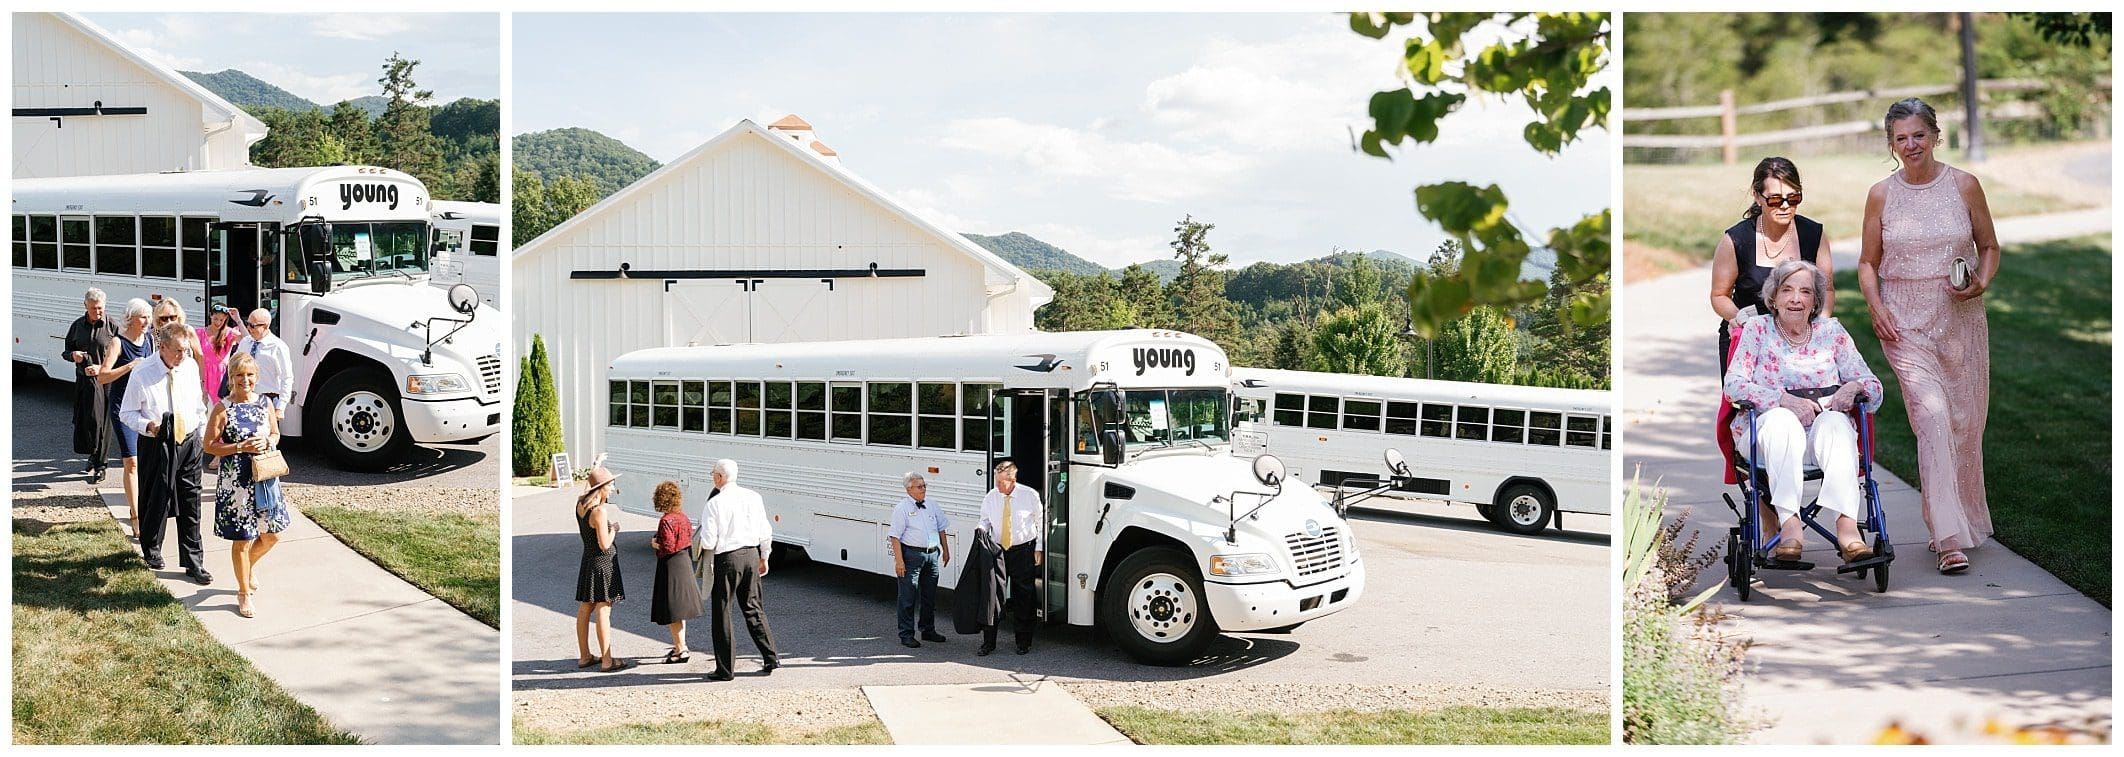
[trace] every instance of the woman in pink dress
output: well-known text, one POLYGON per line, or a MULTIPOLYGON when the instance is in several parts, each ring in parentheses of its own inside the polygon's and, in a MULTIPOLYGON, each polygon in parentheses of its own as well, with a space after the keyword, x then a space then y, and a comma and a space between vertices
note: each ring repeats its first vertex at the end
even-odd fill
POLYGON ((1993 531, 1986 498, 1981 444, 1988 410, 1989 373, 1988 326, 1982 296, 1998 272, 1999 247, 1985 195, 1976 177, 1934 159, 1940 136, 1934 109, 1915 97, 1892 104, 1884 120, 1889 146, 1902 168, 1871 188, 1865 209, 1858 279, 1887 358, 1901 385, 1905 407, 1916 438, 1923 517, 1941 573, 1961 573, 1971 565, 1964 551, 1980 546, 1993 531), (1966 277, 1957 273, 1957 260, 1966 264, 1966 277))
POLYGON ((229 310, 215 309, 210 313, 208 326, 197 329, 200 345, 200 373, 204 390, 209 400, 217 400, 225 396, 221 386, 226 368, 226 362, 231 352, 242 337, 242 333, 231 326, 233 316, 229 310))

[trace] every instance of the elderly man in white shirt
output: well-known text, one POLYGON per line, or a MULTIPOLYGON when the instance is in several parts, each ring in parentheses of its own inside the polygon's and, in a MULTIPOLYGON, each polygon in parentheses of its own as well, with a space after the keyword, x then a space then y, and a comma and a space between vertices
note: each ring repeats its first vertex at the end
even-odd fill
POLYGON ((920 648, 916 635, 918 627, 923 641, 944 642, 948 638, 936 630, 934 622, 935 599, 940 567, 950 562, 950 549, 947 531, 949 523, 940 506, 928 500, 925 476, 919 473, 908 473, 903 478, 903 487, 908 494, 894 507, 887 533, 888 549, 893 558, 897 580, 897 629, 902 646, 920 648))
POLYGON ((694 541, 713 553, 712 636, 716 666, 709 680, 733 681, 734 645, 729 610, 735 597, 763 663, 763 676, 781 666, 760 599, 760 581, 769 571, 768 559, 772 544, 772 527, 759 494, 736 484, 738 466, 734 460, 724 459, 716 461, 711 474, 717 493, 707 503, 694 541))
POLYGON ((252 311, 246 318, 245 336, 237 344, 235 351, 250 354, 259 365, 258 391, 272 401, 277 418, 284 418, 287 402, 292 396, 294 380, 290 350, 285 341, 271 331, 271 312, 263 307, 252 311))
POLYGON ((143 483, 139 540, 144 560, 151 569, 163 568, 161 550, 166 520, 174 516, 177 521, 179 561, 189 578, 201 585, 209 585, 213 578, 203 565, 200 498, 203 461, 202 438, 208 415, 198 365, 187 353, 191 329, 181 323, 170 323, 156 329, 157 359, 148 359, 133 373, 120 404, 118 420, 141 436, 139 478, 143 483))
MULTIPOLYGON (((1008 589, 1005 608, 1013 620, 1016 653, 1028 654, 1032 644, 1038 598, 1035 580, 1043 560, 1041 546, 1045 522, 1044 507, 1037 491, 1017 485, 1017 465, 1008 460, 997 463, 994 472, 996 487, 984 497, 977 529, 986 531, 1002 550, 1008 589)), ((995 651, 998 627, 993 623, 983 627, 983 642, 977 654, 984 656, 995 651)))

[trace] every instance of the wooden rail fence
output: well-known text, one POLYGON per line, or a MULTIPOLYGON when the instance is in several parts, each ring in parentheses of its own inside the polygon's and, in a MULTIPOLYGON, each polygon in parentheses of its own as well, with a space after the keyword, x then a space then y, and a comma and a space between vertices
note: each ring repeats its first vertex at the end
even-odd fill
MULTIPOLYGON (((1718 135, 1623 134, 1623 146, 1627 148, 1720 149, 1725 163, 1735 164, 1740 148, 1863 134, 1881 128, 1877 121, 1856 120, 1742 134, 1738 128, 1738 117, 1829 105, 1958 94, 1958 84, 1936 84, 1829 93, 1742 105, 1737 103, 1732 89, 1722 91, 1717 105, 1640 108, 1623 108, 1624 124, 1649 121, 1718 118, 1722 127, 1718 135)), ((2005 120, 2036 118, 2044 115, 2040 106, 2026 101, 2009 101, 1986 107, 1986 117, 2005 120)), ((1979 94, 2044 89, 2046 82, 2033 79, 1993 79, 1978 81, 1979 94)), ((1942 125, 1958 125, 1966 118, 1962 109, 1950 109, 1939 114, 1942 125)))

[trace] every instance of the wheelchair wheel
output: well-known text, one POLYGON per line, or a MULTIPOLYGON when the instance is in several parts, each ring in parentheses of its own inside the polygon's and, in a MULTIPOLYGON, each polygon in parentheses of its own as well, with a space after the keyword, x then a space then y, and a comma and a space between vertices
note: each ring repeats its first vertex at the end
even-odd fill
MULTIPOLYGON (((1889 583, 1889 563, 1885 562, 1873 569, 1874 575, 1874 582, 1877 593, 1886 593, 1889 583)), ((1888 554, 1887 540, 1883 537, 1876 536, 1874 547, 1876 554, 1888 554)))
POLYGON ((1751 557, 1742 539, 1740 527, 1730 529, 1726 549, 1726 559, 1730 583, 1734 586, 1740 601, 1745 602, 1749 601, 1751 592, 1751 557))

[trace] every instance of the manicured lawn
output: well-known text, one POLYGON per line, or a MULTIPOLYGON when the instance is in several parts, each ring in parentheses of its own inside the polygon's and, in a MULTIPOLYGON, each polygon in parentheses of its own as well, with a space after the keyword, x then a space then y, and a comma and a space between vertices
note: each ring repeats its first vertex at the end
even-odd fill
POLYGON ((13 521, 13 741, 18 744, 355 744, 357 737, 336 728, 252 667, 248 661, 215 640, 146 570, 114 523, 104 520, 57 525, 47 531, 25 526, 30 521, 13 521))
MULTIPOLYGON (((1986 294, 1991 354, 1991 402, 1984 444, 1987 493, 1998 540, 2107 607, 2111 598, 2111 361, 2110 280, 2113 253, 2106 237, 2006 246, 1998 276, 1986 294)), ((1880 349, 1853 272, 1841 272, 1836 286, 1852 296, 1837 298, 1837 314, 1884 383, 1889 396, 1878 416, 1880 463, 1920 487, 1912 434, 1897 382, 1880 349)))
POLYGON ((1155 745, 1261 744, 1265 745, 1410 744, 1609 744, 1609 713, 1557 708, 1489 708, 1465 706, 1426 711, 1291 713, 1269 712, 1176 712, 1135 707, 1121 707, 1097 710, 1100 716, 1137 743, 1155 745))
POLYGON ((525 745, 583 744, 603 745, 766 745, 781 744, 804 745, 882 745, 893 743, 883 725, 877 721, 816 731, 786 731, 765 723, 708 721, 675 721, 649 724, 631 724, 584 730, 556 731, 529 728, 518 722, 513 729, 515 743, 525 745))
MULTIPOLYGON (((1720 232, 1737 221, 1748 203, 1748 186, 1754 165, 1752 157, 1733 167, 1717 164, 1683 165, 1632 164, 1624 166, 1624 235, 1629 242, 1683 253, 1698 260, 1708 261, 1716 246, 1720 232)), ((1795 157, 1804 185, 1802 213, 1823 223, 1830 239, 1857 238, 1868 189, 1896 168, 1884 151, 1860 154, 1795 157)), ((1966 168, 1984 184, 1993 215, 1999 218, 2092 207, 2087 198, 2046 195, 2026 188, 2028 183, 2008 181, 2000 172, 2015 171, 2014 150, 1998 150, 1987 163, 1966 168)))
POLYGON ((403 512, 375 511, 336 507, 311 507, 302 511, 341 541, 384 568, 486 624, 499 628, 499 514, 470 515, 451 513, 409 515, 403 512))

